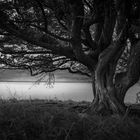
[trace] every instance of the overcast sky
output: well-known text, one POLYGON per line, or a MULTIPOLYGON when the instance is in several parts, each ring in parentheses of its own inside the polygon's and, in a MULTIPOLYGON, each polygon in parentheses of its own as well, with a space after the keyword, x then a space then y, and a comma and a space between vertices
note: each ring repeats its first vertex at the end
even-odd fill
MULTIPOLYGON (((1 70, 0 73, 0 82, 7 81, 35 81, 40 78, 38 77, 40 76, 30 76, 30 73, 28 71, 14 70, 4 70, 6 71, 1 70)), ((56 82, 58 81, 59 82, 86 82, 90 80, 87 76, 85 76, 77 74, 72 74, 66 71, 56 71, 55 73, 54 71, 56 82)), ((45 81, 47 78, 46 76, 45 81)))

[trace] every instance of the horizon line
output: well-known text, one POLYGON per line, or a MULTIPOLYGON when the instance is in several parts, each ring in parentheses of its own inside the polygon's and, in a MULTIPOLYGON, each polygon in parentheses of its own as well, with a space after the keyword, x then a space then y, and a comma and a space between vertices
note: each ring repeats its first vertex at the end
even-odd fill
MULTIPOLYGON (((56 81, 53 83, 91 83, 93 81, 56 81)), ((0 81, 0 83, 5 82, 27 82, 28 84, 28 82, 41 83, 45 83, 47 81, 39 81, 41 82, 35 81, 0 81)))

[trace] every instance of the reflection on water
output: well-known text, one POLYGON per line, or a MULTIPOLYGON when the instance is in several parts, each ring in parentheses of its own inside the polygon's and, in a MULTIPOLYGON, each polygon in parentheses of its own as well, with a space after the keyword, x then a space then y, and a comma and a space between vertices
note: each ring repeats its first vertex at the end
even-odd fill
MULTIPOLYGON (((0 97, 5 99, 6 98, 10 98, 14 97, 22 99, 30 99, 28 98, 36 99, 34 98, 43 99, 52 99, 56 98, 60 100, 68 100, 70 99, 76 101, 84 101, 82 100, 88 101, 92 101, 93 98, 92 89, 91 83, 55 83, 55 84, 52 89, 52 87, 46 87, 48 86, 44 83, 37 84, 29 82, 0 82, 0 97)), ((136 84, 128 90, 127 94, 126 94, 124 102, 127 103, 136 103, 136 93, 140 92, 140 86, 138 83, 136 84)))
POLYGON ((38 85, 33 84, 35 83, 27 82, 1 82, 0 85, 0 96, 3 98, 10 98, 14 96, 15 96, 18 98, 27 99, 31 97, 32 99, 36 98, 41 99, 52 99, 56 98, 62 100, 67 100, 72 99, 70 100, 80 101, 84 100, 88 101, 92 101, 93 98, 92 89, 91 83, 54 83, 56 84, 52 87, 48 87, 45 83, 41 83, 38 85))

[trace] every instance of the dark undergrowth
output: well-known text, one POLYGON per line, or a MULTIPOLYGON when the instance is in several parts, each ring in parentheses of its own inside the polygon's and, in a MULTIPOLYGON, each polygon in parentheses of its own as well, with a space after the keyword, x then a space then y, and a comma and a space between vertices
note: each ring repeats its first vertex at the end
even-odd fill
POLYGON ((140 140, 140 120, 137 116, 125 117, 121 117, 117 115, 112 116, 108 117, 97 116, 97 115, 93 116, 89 116, 81 113, 82 110, 89 106, 89 103, 83 102, 63 101, 65 102, 58 101, 36 100, 21 100, 19 101, 15 99, 14 100, 0 100, 0 140, 140 140))

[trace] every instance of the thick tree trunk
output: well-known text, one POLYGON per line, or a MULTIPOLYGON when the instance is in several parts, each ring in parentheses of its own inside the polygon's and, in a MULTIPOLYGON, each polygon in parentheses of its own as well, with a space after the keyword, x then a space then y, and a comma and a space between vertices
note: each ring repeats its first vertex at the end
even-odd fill
MULTIPOLYGON (((94 83, 95 81, 95 86, 93 82, 94 92, 94 100, 92 104, 91 109, 90 111, 94 113, 96 112, 103 115, 113 114, 115 113, 119 114, 123 114, 125 111, 125 107, 123 101, 124 97, 125 96, 122 96, 123 98, 118 98, 118 92, 120 92, 120 90, 118 90, 114 83, 114 78, 117 62, 121 55, 125 47, 122 47, 123 42, 121 41, 119 41, 114 44, 112 44, 106 49, 103 52, 100 56, 99 59, 98 64, 95 71, 95 76, 93 80, 94 83)), ((126 90, 122 90, 124 91, 122 93, 125 95, 126 90)))
POLYGON ((104 74, 108 71, 106 69, 105 71, 103 70, 101 71, 97 69, 95 75, 96 79, 94 84, 93 82, 93 85, 94 99, 92 103, 90 112, 93 113, 97 113, 103 115, 108 115, 116 113, 117 114, 123 114, 125 111, 124 101, 124 96, 123 97, 123 98, 118 98, 117 94, 118 95, 120 95, 120 91, 123 96, 124 94, 125 96, 125 92, 121 92, 121 91, 117 89, 113 83, 113 78, 110 72, 110 75, 106 75, 104 74))
POLYGON ((98 89, 97 87, 96 91, 97 89, 96 95, 91 107, 91 113, 95 113, 103 115, 118 114, 123 114, 125 111, 125 105, 124 107, 123 102, 121 102, 118 100, 117 99, 115 95, 117 94, 116 91, 116 90, 117 89, 113 88, 109 90, 107 90, 103 88, 98 89))
MULTIPOLYGON (((128 71, 125 73, 115 74, 115 69, 116 65, 115 61, 117 61, 117 58, 112 56, 115 54, 113 53, 118 52, 118 53, 120 52, 112 48, 112 46, 105 50, 100 57, 99 60, 95 73, 95 76, 92 76, 93 80, 94 94, 94 99, 90 109, 90 112, 95 114, 96 113, 103 115, 117 114, 121 114, 125 113, 125 110, 126 108, 124 104, 124 98, 126 93, 128 89, 132 86, 139 80, 140 74, 140 50, 139 48, 140 44, 140 40, 134 47, 133 45, 134 49, 133 52, 130 57, 130 61, 128 64, 128 71), (119 87, 118 84, 118 80, 119 82, 119 87)), ((120 54, 116 55, 119 59, 119 55, 120 54)))
POLYGON ((92 103, 90 112, 93 113, 97 113, 103 115, 118 114, 123 114, 125 112, 125 108, 124 103, 122 99, 123 98, 117 98, 118 93, 120 96, 119 92, 120 92, 113 84, 111 85, 113 79, 112 77, 112 80, 110 76, 109 75, 107 80, 105 76, 103 70, 101 73, 98 71, 95 76, 97 78, 95 82, 97 82, 92 84, 94 85, 95 83, 94 90, 94 99, 92 103), (97 74, 100 73, 100 76, 97 74))

